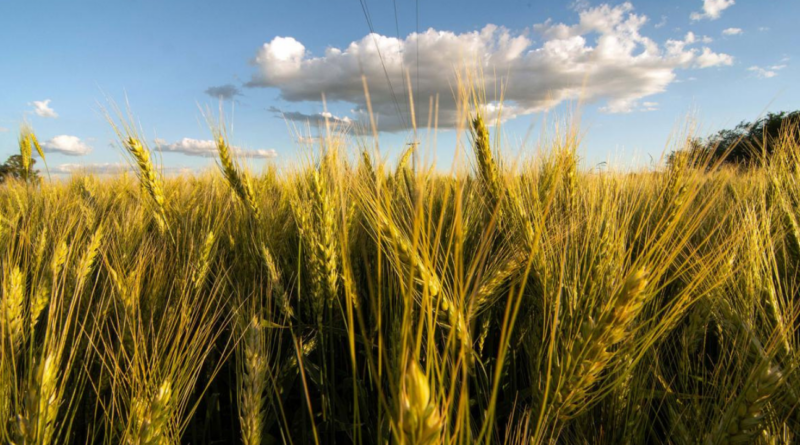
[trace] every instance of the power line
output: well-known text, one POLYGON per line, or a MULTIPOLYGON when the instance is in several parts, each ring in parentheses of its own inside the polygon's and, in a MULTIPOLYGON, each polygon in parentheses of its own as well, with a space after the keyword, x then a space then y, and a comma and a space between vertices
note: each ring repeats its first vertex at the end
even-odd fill
POLYGON ((366 20, 376 48, 388 86, 389 86, 393 102, 397 112, 404 126, 408 126, 402 113, 401 108, 394 89, 378 44, 375 38, 375 32, 366 0, 359 0, 366 20))
MULTIPOLYGON (((396 31, 396 37, 400 42, 401 38, 399 24, 397 5, 397 0, 393 0, 394 15, 396 31)), ((408 98, 409 94, 407 82, 402 82, 404 95, 404 98, 408 98)), ((406 70, 405 63, 405 57, 403 57, 401 61, 401 68, 404 75, 406 70)))

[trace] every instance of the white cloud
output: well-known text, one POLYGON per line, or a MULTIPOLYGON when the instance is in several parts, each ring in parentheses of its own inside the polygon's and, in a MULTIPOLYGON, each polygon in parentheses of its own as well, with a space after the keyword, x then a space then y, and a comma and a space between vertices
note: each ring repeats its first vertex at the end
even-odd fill
POLYGON ((404 87, 406 80, 404 69, 408 69, 417 104, 415 112, 418 124, 424 125, 428 117, 428 98, 439 95, 439 127, 454 127, 459 114, 452 94, 456 72, 481 73, 488 92, 508 80, 504 95, 503 118, 531 114, 569 100, 606 101, 605 108, 612 112, 632 111, 639 100, 664 91, 676 79, 676 69, 689 69, 732 64, 731 56, 693 47, 699 40, 691 33, 686 40, 670 40, 661 45, 639 33, 648 18, 634 13, 630 2, 616 6, 603 5, 579 11, 579 23, 570 25, 548 21, 534 26, 532 30, 542 35, 542 43, 535 46, 529 32, 515 34, 504 28, 489 24, 481 30, 459 34, 431 29, 420 34, 412 33, 403 40, 372 33, 342 49, 330 47, 320 56, 311 55, 303 44, 291 37, 277 37, 260 48, 252 62, 258 69, 247 86, 277 88, 282 99, 291 102, 319 101, 324 92, 329 102, 343 102, 355 105, 351 118, 363 124, 368 122, 361 76, 367 77, 373 110, 380 130, 395 131, 410 128, 410 115, 404 87))
POLYGON ((126 171, 130 171, 133 169, 131 165, 123 163, 88 163, 84 164, 74 163, 65 163, 56 166, 50 170, 54 173, 69 174, 79 172, 104 174, 119 173, 126 171))
POLYGON ((740 28, 735 28, 731 27, 733 28, 727 28, 722 31, 722 34, 728 36, 739 35, 743 33, 743 30, 740 28))
MULTIPOLYGON (((163 152, 172 152, 185 154, 190 156, 213 157, 217 156, 217 148, 215 140, 200 140, 189 138, 184 138, 174 143, 168 144, 165 140, 159 139, 154 140, 156 144, 163 152)), ((235 146, 231 149, 236 156, 246 158, 273 158, 277 156, 276 151, 271 149, 246 150, 235 146)))
POLYGON ((659 103, 657 102, 650 102, 646 101, 642 103, 642 111, 654 111, 658 110, 659 103))
POLYGON ((690 16, 691 20, 698 21, 696 20, 706 19, 715 20, 719 18, 724 10, 736 4, 734 0, 703 0, 703 12, 693 12, 690 16))
POLYGON ((9 131, 9 129, 4 127, 0 127, 0 133, 7 132, 9 131))
POLYGON ((92 148, 75 136, 65 135, 59 135, 41 144, 42 147, 45 152, 53 152, 73 156, 80 156, 88 154, 92 151, 92 148))
POLYGON ((752 66, 748 68, 748 71, 754 72, 757 77, 766 79, 768 78, 772 78, 778 75, 778 72, 786 67, 785 63, 780 65, 774 65, 767 67, 752 66))
POLYGON ((770 28, 768 27, 763 26, 758 28, 758 30, 761 32, 765 32, 770 30, 770 28))
POLYGON ((49 118, 57 118, 58 114, 49 106, 51 99, 47 99, 43 101, 33 101, 32 104, 34 107, 34 113, 40 117, 49 118))
MULTIPOLYGON (((50 173, 61 174, 72 174, 76 173, 95 174, 118 174, 126 172, 135 172, 137 169, 132 163, 66 163, 58 165, 50 169, 50 173)), ((194 172, 191 168, 183 166, 176 166, 170 167, 166 166, 162 166, 158 169, 163 173, 183 174, 194 172)))
POLYGON ((701 68, 706 68, 716 66, 729 66, 733 64, 733 57, 729 55, 720 53, 715 53, 707 47, 703 47, 702 52, 696 58, 696 65, 701 68))
POLYGON ((574 0, 570 5, 570 9, 571 9, 575 11, 580 11, 584 10, 589 9, 591 5, 589 1, 587 0, 574 0))
POLYGON ((666 15, 662 15, 660 21, 653 26, 657 29, 663 28, 662 27, 666 26, 667 22, 668 19, 666 15))

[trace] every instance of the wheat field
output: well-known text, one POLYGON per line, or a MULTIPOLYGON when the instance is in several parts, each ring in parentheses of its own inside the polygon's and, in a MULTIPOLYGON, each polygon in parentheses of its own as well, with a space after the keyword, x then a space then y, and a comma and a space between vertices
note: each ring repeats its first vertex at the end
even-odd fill
MULTIPOLYGON (((15 444, 334 444, 795 444, 800 430, 800 337, 798 273, 800 262, 800 148, 787 137, 774 157, 747 171, 721 167, 679 152, 670 162, 646 171, 580 169, 579 132, 570 125, 540 143, 539 150, 516 160, 504 154, 492 117, 472 111, 464 113, 464 167, 447 173, 421 162, 421 147, 411 145, 396 162, 386 162, 375 145, 330 128, 297 168, 254 174, 236 158, 223 125, 214 127, 219 169, 196 175, 165 176, 154 151, 131 123, 114 126, 135 173, 103 177, 80 173, 62 181, 8 181, 0 187, 0 260, 3 274, 0 307, 0 441, 15 444)), ((30 130, 21 137, 23 154, 29 158, 36 138, 30 130)))

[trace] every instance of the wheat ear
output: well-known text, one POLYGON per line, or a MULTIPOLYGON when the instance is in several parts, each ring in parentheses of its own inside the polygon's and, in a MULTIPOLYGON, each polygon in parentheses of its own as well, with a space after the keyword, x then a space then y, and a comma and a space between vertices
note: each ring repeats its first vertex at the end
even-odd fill
POLYGON ((324 274, 329 304, 334 300, 338 293, 338 271, 335 238, 335 215, 331 204, 327 187, 327 180, 321 165, 319 170, 313 172, 312 179, 314 202, 314 211, 319 230, 319 238, 315 247, 324 274))
POLYGON ((198 259, 194 274, 193 280, 195 289, 200 288, 204 283, 210 269, 210 265, 212 250, 214 247, 216 238, 212 230, 207 235, 199 258, 198 259))
POLYGON ((399 425, 407 444, 427 445, 436 443, 440 436, 443 424, 439 408, 432 394, 428 379, 416 361, 412 359, 407 367, 403 376, 400 401, 400 414, 399 425))
POLYGON ((245 334, 243 340, 243 362, 241 374, 240 403, 240 420, 242 431, 242 438, 245 445, 260 445, 263 427, 265 420, 265 393, 267 382, 267 361, 263 353, 265 342, 263 329, 258 318, 254 316, 245 329, 245 334))
POLYGON ((148 400, 140 399, 135 399, 131 407, 130 420, 131 429, 128 433, 126 443, 130 445, 166 445, 170 444, 169 435, 169 424, 173 402, 172 397, 172 387, 170 381, 164 381, 154 396, 148 400))
POLYGON ((765 410, 770 400, 775 394, 782 381, 783 376, 780 370, 776 367, 771 366, 765 362, 758 371, 755 378, 746 388, 736 404, 728 412, 719 427, 716 435, 719 440, 715 442, 723 445, 734 444, 747 444, 754 443, 756 439, 764 430, 765 410))
POLYGON ((426 287, 432 296, 437 296, 441 289, 441 282, 434 272, 427 267, 414 247, 405 235, 400 230, 382 211, 377 210, 377 223, 380 233, 389 240, 390 244, 395 248, 402 262, 416 271, 416 275, 415 280, 426 287))
POLYGON ((3 331, 12 348, 12 353, 16 354, 20 349, 25 338, 24 321, 25 281, 25 277, 20 268, 15 266, 4 278, 3 282, 2 311, 1 316, 4 323, 3 331))
POLYGON ((140 140, 133 136, 129 136, 124 143, 127 150, 132 155, 138 166, 138 174, 142 188, 151 198, 155 205, 155 217, 161 231, 167 230, 167 221, 165 205, 166 201, 161 180, 151 160, 150 150, 142 144, 140 140))
POLYGON ((245 205, 254 217, 258 218, 260 214, 252 185, 247 174, 241 171, 234 159, 232 150, 222 134, 216 135, 216 143, 219 156, 220 164, 223 174, 229 185, 236 195, 245 205))
POLYGON ((590 316, 581 324, 579 337, 564 360, 565 380, 556 393, 555 402, 559 407, 558 415, 562 420, 570 418, 582 410, 589 390, 598 379, 614 354, 609 350, 624 339, 627 329, 643 306, 647 281, 647 272, 642 268, 628 276, 621 290, 613 302, 615 306, 601 315, 596 321, 590 316))

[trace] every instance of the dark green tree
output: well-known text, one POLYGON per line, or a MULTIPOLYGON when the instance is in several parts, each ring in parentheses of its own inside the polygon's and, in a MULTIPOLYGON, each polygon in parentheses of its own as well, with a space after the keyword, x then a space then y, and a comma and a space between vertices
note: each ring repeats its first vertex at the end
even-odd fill
POLYGON ((8 178, 22 179, 29 181, 34 181, 38 180, 38 171, 34 170, 33 167, 36 161, 35 159, 31 159, 31 164, 28 170, 24 169, 21 155, 16 154, 11 156, 10 156, 4 164, 0 165, 0 182, 4 182, 8 178))

